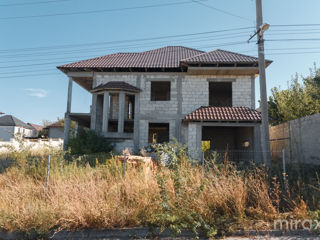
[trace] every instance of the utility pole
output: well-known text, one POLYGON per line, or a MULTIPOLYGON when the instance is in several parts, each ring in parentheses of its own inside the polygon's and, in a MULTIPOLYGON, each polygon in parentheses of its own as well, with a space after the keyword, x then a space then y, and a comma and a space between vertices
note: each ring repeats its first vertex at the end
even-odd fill
POLYGON ((266 166, 270 167, 271 165, 270 146, 269 131, 268 110, 267 101, 266 78, 265 67, 264 44, 263 34, 264 30, 264 26, 270 26, 268 25, 263 25, 262 8, 262 0, 256 0, 256 27, 257 35, 258 43, 257 41, 258 47, 259 69, 260 93, 260 103, 262 119, 261 124, 261 142, 262 148, 263 160, 266 166))
POLYGON ((68 88, 67 105, 67 109, 65 114, 64 125, 64 139, 63 150, 65 151, 67 150, 70 136, 70 128, 71 122, 70 115, 71 109, 72 91, 72 81, 73 81, 71 77, 69 77, 68 88))

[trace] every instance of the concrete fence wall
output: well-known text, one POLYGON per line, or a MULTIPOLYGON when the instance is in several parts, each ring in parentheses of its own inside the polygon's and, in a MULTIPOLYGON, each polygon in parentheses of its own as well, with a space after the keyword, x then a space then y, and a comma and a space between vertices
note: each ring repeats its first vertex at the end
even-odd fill
MULTIPOLYGON (((49 148, 62 149, 63 143, 63 139, 53 139, 45 140, 39 139, 35 141, 36 140, 29 140, 25 139, 23 142, 23 147, 32 150, 40 150, 44 148, 49 148)), ((21 146, 20 142, 14 139, 10 139, 12 140, 8 142, 4 142, 0 141, 0 153, 3 152, 11 151, 13 149, 17 150, 21 150, 21 146)))
POLYGON ((317 114, 290 121, 276 126, 270 127, 270 145, 273 159, 281 159, 281 150, 284 149, 286 150, 286 161, 294 163, 304 163, 320 165, 320 114, 317 114))

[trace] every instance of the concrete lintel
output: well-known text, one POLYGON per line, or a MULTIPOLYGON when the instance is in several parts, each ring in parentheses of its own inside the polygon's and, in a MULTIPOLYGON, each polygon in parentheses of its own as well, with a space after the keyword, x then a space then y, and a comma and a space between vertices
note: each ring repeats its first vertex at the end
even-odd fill
POLYGON ((146 77, 145 81, 147 82, 158 81, 162 81, 166 82, 169 81, 171 82, 175 80, 176 79, 172 76, 168 77, 160 77, 154 78, 146 77))
POLYGON ((208 78, 207 81, 210 82, 235 82, 236 80, 236 78, 208 78))
POLYGON ((133 139, 133 133, 128 133, 122 132, 124 133, 112 132, 103 132, 103 136, 106 138, 119 139, 133 139))
MULTIPOLYGON (((186 75, 186 72, 95 72, 96 75, 132 75, 145 76, 143 77, 148 78, 148 75, 172 75, 172 77, 176 77, 178 75, 186 75)), ((150 79, 152 79, 151 77, 150 79)))
POLYGON ((140 119, 143 120, 155 121, 160 120, 179 120, 183 121, 181 120, 186 116, 183 114, 168 114, 164 113, 160 115, 159 116, 159 112, 150 112, 146 114, 140 114, 140 119))
POLYGON ((240 123, 242 122, 234 123, 217 122, 197 122, 203 126, 209 126, 226 127, 251 127, 260 126, 260 123, 240 123))

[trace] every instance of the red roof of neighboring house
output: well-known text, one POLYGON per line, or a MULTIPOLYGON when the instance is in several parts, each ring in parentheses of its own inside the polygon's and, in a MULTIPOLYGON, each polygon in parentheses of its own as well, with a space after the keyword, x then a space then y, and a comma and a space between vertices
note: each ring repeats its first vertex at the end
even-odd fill
POLYGON ((184 120, 191 121, 210 121, 241 122, 260 122, 261 120, 261 113, 255 110, 251 109, 247 107, 214 107, 210 106, 208 107, 201 107, 189 114, 184 118, 184 120))
MULTIPOLYGON (((182 67, 182 63, 186 65, 194 63, 201 64, 253 64, 258 65, 258 58, 222 50, 217 50, 209 52, 205 52, 200 50, 179 46, 168 46, 143 52, 127 53, 117 53, 72 63, 59 66, 57 68, 64 71, 80 69, 84 70, 89 69, 126 69, 131 68, 144 69, 148 68, 155 69, 178 69, 182 67)), ((266 62, 268 66, 272 62, 267 60, 266 62)))
POLYGON ((101 90, 122 90, 130 92, 138 92, 142 91, 140 89, 125 82, 121 81, 117 82, 118 81, 112 81, 105 84, 100 85, 93 89, 92 92, 97 92, 101 90))
POLYGON ((35 130, 40 131, 43 129, 43 126, 35 124, 30 123, 26 123, 29 125, 35 129, 35 130))
POLYGON ((55 122, 45 127, 46 128, 58 128, 63 127, 61 122, 60 121, 56 121, 58 122, 55 122))
POLYGON ((0 115, 5 114, 2 112, 0 112, 0 115))

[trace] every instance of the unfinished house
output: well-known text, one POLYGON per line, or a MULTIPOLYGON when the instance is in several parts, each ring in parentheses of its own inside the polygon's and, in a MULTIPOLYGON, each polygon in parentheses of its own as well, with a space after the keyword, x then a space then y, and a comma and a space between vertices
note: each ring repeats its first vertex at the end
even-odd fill
MULTIPOLYGON (((175 139, 187 145, 190 152, 196 157, 200 157, 203 141, 209 141, 210 150, 221 151, 260 151, 260 145, 259 129, 261 118, 260 113, 255 110, 255 79, 258 74, 258 58, 222 50, 207 52, 180 46, 170 46, 143 52, 131 53, 117 53, 64 65, 57 67, 69 77, 68 99, 66 117, 66 129, 71 119, 77 121, 79 125, 86 126, 112 140, 116 145, 116 149, 120 151, 127 147, 138 150, 152 143, 161 143, 175 139), (92 94, 91 110, 86 113, 72 113, 71 108, 72 85, 74 81, 92 94)), ((68 143, 68 131, 65 131, 65 143, 68 143)), ((257 160, 259 156, 252 156, 253 160, 257 160)), ((266 61, 266 67, 272 62, 266 61)))

